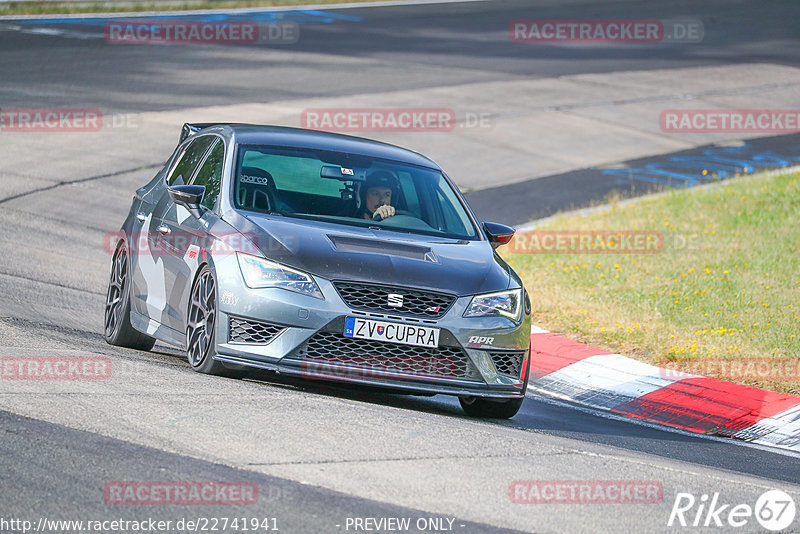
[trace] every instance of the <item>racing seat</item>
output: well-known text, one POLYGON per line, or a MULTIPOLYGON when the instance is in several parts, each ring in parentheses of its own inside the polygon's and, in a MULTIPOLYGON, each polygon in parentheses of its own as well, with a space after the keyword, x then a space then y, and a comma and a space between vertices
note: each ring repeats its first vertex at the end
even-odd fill
POLYGON ((254 167, 242 167, 237 186, 236 195, 237 205, 247 209, 269 213, 270 211, 279 210, 276 194, 277 190, 272 175, 267 171, 254 167))

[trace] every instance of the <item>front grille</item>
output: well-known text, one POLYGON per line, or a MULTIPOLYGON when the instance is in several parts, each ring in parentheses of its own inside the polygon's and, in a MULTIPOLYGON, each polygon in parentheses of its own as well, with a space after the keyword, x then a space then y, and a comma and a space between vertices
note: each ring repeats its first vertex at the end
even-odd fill
POLYGON ((498 373, 516 378, 520 378, 525 352, 490 352, 489 355, 493 362, 498 373))
POLYGON ((443 316, 457 298, 451 295, 401 287, 345 282, 334 282, 335 288, 348 306, 355 309, 393 313, 399 315, 410 315, 431 318, 439 318, 443 316), (389 306, 388 294, 397 294, 403 297, 402 307, 389 306))
POLYGON ((310 362, 338 365, 344 365, 376 371, 388 371, 423 376, 442 378, 477 380, 481 377, 463 350, 457 347, 447 347, 429 348, 360 339, 349 338, 335 332, 318 332, 305 343, 300 348, 291 358, 304 360, 310 362))
POLYGON ((285 328, 281 326, 264 322, 259 322, 230 316, 229 321, 229 341, 236 343, 261 344, 267 344, 274 340, 285 328))

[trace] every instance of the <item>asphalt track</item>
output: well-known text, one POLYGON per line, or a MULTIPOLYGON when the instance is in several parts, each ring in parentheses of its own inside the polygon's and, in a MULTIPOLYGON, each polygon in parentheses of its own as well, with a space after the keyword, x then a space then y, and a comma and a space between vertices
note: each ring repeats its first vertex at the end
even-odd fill
MULTIPOLYGON (((719 494, 726 503, 750 503, 767 489, 781 488, 800 502, 800 464, 796 455, 614 419, 564 403, 529 395, 519 415, 506 423, 466 419, 454 399, 409 397, 259 376, 239 381, 196 375, 174 349, 159 345, 149 354, 110 347, 102 341, 102 313, 110 255, 102 247, 104 233, 117 231, 134 189, 155 173, 153 167, 104 175, 88 169, 92 146, 70 145, 87 152, 86 181, 19 184, 26 173, 2 175, 14 188, 0 184, 0 356, 106 355, 115 369, 109 381, 41 383, 0 382, 0 518, 65 519, 240 517, 276 517, 282 532, 343 532, 348 517, 441 517, 453 519, 454 531, 597 532, 674 532, 666 524, 677 493, 719 494), (105 483, 116 481, 244 481, 259 485, 259 502, 248 506, 109 506, 102 497, 105 483), (632 505, 512 504, 507 491, 514 480, 656 480, 665 488, 662 503, 632 505)), ((797 5, 792 2, 679 2, 670 4, 638 2, 549 2, 532 9, 529 2, 474 2, 325 11, 335 15, 302 15, 303 40, 266 57, 260 47, 113 47, 96 38, 97 24, 46 22, 7 25, 0 33, 0 102, 3 107, 97 107, 110 111, 156 112, 208 105, 279 101, 287 98, 340 96, 455 85, 471 81, 558 77, 573 74, 756 63, 798 66, 797 5), (549 47, 534 51, 507 43, 507 21, 519 18, 662 18, 689 15, 703 20, 708 39, 691 47, 549 47), (31 32, 39 27, 75 33, 31 32)), ((556 177, 480 191, 471 199, 482 215, 517 222, 558 209, 600 201, 620 177, 589 170, 598 179, 591 188, 589 174, 556 177), (508 214, 503 198, 525 198, 508 214), (571 199, 566 193, 580 185, 585 198, 571 199)), ((31 143, 24 154, 0 151, 2 158, 33 162, 65 148, 31 143)), ((762 139, 763 149, 790 155, 796 138, 762 139)), ((159 154, 130 164, 133 169, 160 161, 173 147, 165 146, 159 154)), ((627 161, 628 168, 644 168, 655 159, 627 161)), ((736 531, 754 532, 763 530, 753 521, 736 531)))

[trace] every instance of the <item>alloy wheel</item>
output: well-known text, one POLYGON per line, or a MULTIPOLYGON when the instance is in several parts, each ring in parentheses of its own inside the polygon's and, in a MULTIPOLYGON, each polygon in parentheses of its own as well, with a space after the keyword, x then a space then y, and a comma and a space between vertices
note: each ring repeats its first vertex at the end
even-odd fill
POLYGON ((187 335, 188 360, 193 367, 200 367, 210 350, 215 326, 216 312, 216 293, 214 279, 210 271, 206 270, 201 274, 196 283, 191 297, 187 335))
POLYGON ((105 333, 107 337, 112 336, 119 326, 123 311, 123 296, 126 289, 128 273, 127 262, 127 249, 123 243, 116 251, 113 261, 105 309, 105 333))

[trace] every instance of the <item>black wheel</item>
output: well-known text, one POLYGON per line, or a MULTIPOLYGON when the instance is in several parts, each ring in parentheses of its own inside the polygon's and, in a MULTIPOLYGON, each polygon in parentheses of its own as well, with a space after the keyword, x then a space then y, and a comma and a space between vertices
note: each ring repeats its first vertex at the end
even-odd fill
POLYGON ((194 283, 189 303, 187 333, 187 359, 194 370, 201 373, 237 378, 243 375, 241 370, 226 367, 223 363, 213 359, 215 352, 215 335, 217 314, 216 305, 216 286, 214 277, 209 267, 205 265, 201 269, 194 283))
POLYGON ((505 419, 510 418, 517 414, 523 403, 525 397, 505 400, 497 400, 475 397, 458 397, 462 408, 469 416, 483 418, 492 418, 505 419))
POLYGON ((152 348, 156 340, 149 336, 134 329, 130 322, 130 298, 129 265, 127 248, 124 242, 121 242, 114 253, 105 309, 104 318, 104 337, 109 344, 148 351, 152 348))

